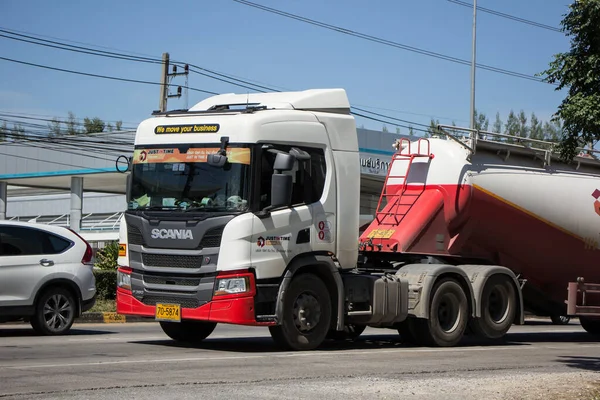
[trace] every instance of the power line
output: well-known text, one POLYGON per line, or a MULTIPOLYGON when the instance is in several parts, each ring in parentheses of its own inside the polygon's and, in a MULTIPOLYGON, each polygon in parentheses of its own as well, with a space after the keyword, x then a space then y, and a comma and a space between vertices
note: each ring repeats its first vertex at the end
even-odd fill
MULTIPOLYGON (((64 124, 68 124, 72 123, 73 125, 80 126, 85 126, 84 122, 73 121, 73 122, 61 120, 57 118, 56 119, 40 118, 27 116, 23 116, 7 113, 0 111, 0 116, 19 119, 36 121, 57 122, 64 124)), ((132 130, 136 128, 130 127, 122 127, 123 130, 132 130)), ((102 121, 106 123, 110 123, 111 121, 102 121)), ((15 122, 14 120, 10 122, 15 122)))
MULTIPOLYGON (((0 114, 16 118, 29 117, 33 119, 53 121, 51 118, 58 118, 54 115, 40 114, 30 113, 16 112, 8 110, 0 110, 0 114), (40 118, 44 116, 46 118, 40 118)), ((109 123, 115 123, 120 122, 134 125, 138 126, 139 122, 124 121, 110 120, 103 119, 104 122, 109 123)), ((73 117, 76 125, 82 125, 82 122, 77 122, 85 120, 85 118, 73 117)), ((123 128, 123 130, 131 130, 136 128, 123 128)), ((59 120, 59 122, 67 122, 69 121, 59 120)))
MULTIPOLYGON (((562 30, 553 26, 540 23, 497 11, 482 7, 478 6, 477 5, 477 9, 491 14, 505 18, 537 27, 557 32, 562 32, 562 30)), ((472 9, 473 5, 463 1, 459 0, 447 0, 447 1, 472 9)))
MULTIPOLYGON (((470 61, 447 55, 410 46, 396 42, 362 33, 348 29, 314 20, 294 14, 285 12, 280 10, 264 6, 245 0, 233 0, 233 1, 271 13, 331 30, 344 34, 364 39, 370 41, 432 57, 464 65, 471 65, 470 61)), ((506 75, 539 82, 544 82, 543 78, 541 78, 526 74, 487 65, 483 64, 477 64, 478 68, 506 75)))
MULTIPOLYGON (((0 57, 1 60, 42 68, 52 70, 70 73, 74 74, 94 77, 113 80, 129 82, 145 84, 156 85, 161 85, 161 83, 155 82, 138 80, 102 75, 70 70, 54 67, 22 61, 3 57, 0 57)), ((195 88, 187 88, 190 90, 210 94, 216 95, 218 93, 195 88)), ((167 86, 176 86, 178 85, 167 84, 167 86)))
MULTIPOLYGON (((19 34, 0 28, 0 32, 3 32, 53 44, 38 43, 31 40, 26 40, 12 37, 0 34, 0 36, 25 42, 60 49, 111 58, 122 59, 130 61, 144 62, 156 64, 163 64, 162 60, 145 57, 139 57, 121 53, 109 52, 96 50, 88 47, 75 46, 59 42, 42 39, 27 35, 19 34), (72 48, 65 48, 60 46, 67 46, 72 48)), ((240 87, 265 93, 264 89, 275 92, 279 92, 279 90, 268 86, 256 84, 248 80, 238 78, 192 64, 187 64, 191 67, 190 71, 204 76, 240 87), (210 73, 230 80, 223 79, 215 76, 209 75, 210 73)), ((391 117, 354 107, 355 108, 367 113, 415 125, 428 126, 423 124, 391 117)), ((23 62, 22 63, 52 69, 86 75, 97 76, 97 75, 62 69, 23 62)), ((108 77, 106 78, 143 83, 161 85, 161 83, 143 81, 131 80, 124 78, 108 77)), ((173 61, 172 64, 181 64, 184 62, 178 61, 173 61)), ((7 59, 10 61, 19 62, 21 61, 7 59)), ((207 92, 216 95, 220 93, 207 92)), ((360 114, 354 114, 358 116, 363 116, 360 114)), ((201 90, 191 88, 191 90, 201 90)), ((372 118, 367 119, 378 120, 372 118)))

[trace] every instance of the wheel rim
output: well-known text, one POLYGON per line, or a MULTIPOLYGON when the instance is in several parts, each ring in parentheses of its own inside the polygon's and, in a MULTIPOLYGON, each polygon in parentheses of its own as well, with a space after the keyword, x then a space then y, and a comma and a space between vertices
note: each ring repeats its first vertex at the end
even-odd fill
POLYGON ((442 297, 437 310, 438 321, 442 330, 447 333, 451 333, 457 329, 459 325, 461 316, 460 304, 458 298, 452 294, 448 293, 442 297))
POLYGON ((61 294, 55 294, 48 299, 44 305, 44 320, 47 327, 53 331, 59 331, 65 328, 69 324, 73 311, 72 306, 68 298, 61 294))
POLYGON ((510 304, 508 298, 508 294, 505 287, 497 285, 491 290, 488 300, 488 309, 490 317, 494 323, 499 324, 504 322, 508 316, 510 311, 510 304))
POLYGON ((310 293, 306 292, 302 292, 295 300, 293 308, 293 312, 294 324, 299 331, 303 333, 309 332, 317 326, 321 316, 321 307, 317 298, 310 293))

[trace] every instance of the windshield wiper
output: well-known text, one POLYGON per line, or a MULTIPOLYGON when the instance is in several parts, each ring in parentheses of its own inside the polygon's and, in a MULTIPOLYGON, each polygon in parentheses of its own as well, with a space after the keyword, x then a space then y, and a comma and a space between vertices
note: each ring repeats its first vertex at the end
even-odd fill
POLYGON ((161 210, 168 209, 166 210, 176 209, 180 209, 180 207, 176 206, 141 206, 139 207, 131 210, 153 211, 154 210, 161 210))
POLYGON ((229 209, 229 208, 224 206, 220 207, 216 207, 197 206, 195 207, 191 207, 187 208, 184 212, 202 211, 222 211, 220 212, 227 211, 234 211, 229 209))

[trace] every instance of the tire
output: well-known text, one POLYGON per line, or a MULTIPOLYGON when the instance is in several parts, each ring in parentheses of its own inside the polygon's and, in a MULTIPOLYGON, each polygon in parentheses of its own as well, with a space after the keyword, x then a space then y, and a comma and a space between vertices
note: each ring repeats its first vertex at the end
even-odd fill
POLYGON ((280 325, 269 327, 272 338, 278 346, 288 350, 311 350, 320 346, 325 339, 330 329, 332 309, 329 293, 323 281, 313 274, 302 274, 292 280, 283 300, 283 317, 280 325), (299 313, 305 313, 305 319, 301 319, 299 313))
POLYGON ((430 303, 430 314, 429 319, 416 318, 412 321, 414 328, 412 331, 416 342, 421 345, 436 347, 449 347, 454 346, 459 343, 463 336, 469 319, 468 310, 468 300, 461 285, 455 280, 451 278, 444 278, 437 282, 432 291, 432 295, 430 303))
POLYGON ((339 341, 344 341, 348 340, 350 341, 354 341, 363 333, 366 328, 366 325, 358 325, 350 324, 345 326, 343 331, 330 330, 325 338, 332 340, 339 341))
POLYGON ((578 318, 583 329, 587 331, 589 333, 595 335, 600 335, 600 319, 594 319, 582 316, 578 318))
POLYGON ((41 296, 39 297, 35 308, 35 312, 30 321, 32 328, 38 333, 45 336, 66 334, 69 331, 75 319, 77 311, 77 305, 74 295, 68 290, 61 287, 51 287, 43 292, 41 296))
POLYGON ((397 329, 402 343, 411 344, 419 344, 419 342, 416 338, 415 331, 416 330, 415 325, 416 318, 409 317, 400 323, 397 329))
POLYGON ((565 325, 569 324, 570 320, 570 317, 565 315, 552 315, 551 318, 552 323, 555 325, 565 325))
POLYGON ((170 322, 160 321, 160 325, 164 333, 172 339, 178 342, 196 344, 201 342, 209 336, 214 330, 217 324, 212 322, 189 320, 185 320, 180 322, 170 322))
POLYGON ((485 285, 481 299, 481 317, 470 320, 470 326, 474 334, 489 339, 498 339, 502 337, 506 334, 513 324, 517 309, 517 302, 516 291, 509 278, 503 275, 496 275, 489 278, 485 285))

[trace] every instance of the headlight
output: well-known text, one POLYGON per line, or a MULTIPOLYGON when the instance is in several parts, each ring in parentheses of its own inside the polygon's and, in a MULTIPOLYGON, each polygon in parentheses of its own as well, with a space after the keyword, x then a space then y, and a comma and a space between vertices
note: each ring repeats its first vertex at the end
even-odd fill
POLYGON ((240 297, 250 297, 256 295, 255 284, 255 279, 253 274, 247 270, 236 270, 232 271, 223 271, 218 274, 215 281, 213 296, 220 299, 224 299, 240 297))
POLYGON ((226 278, 218 279, 215 289, 215 296, 233 294, 237 294, 244 293, 249 291, 249 281, 248 277, 236 277, 234 278, 226 278))
POLYGON ((119 288, 127 290, 131 290, 131 271, 127 271, 123 269, 118 269, 117 274, 117 285, 119 288))

